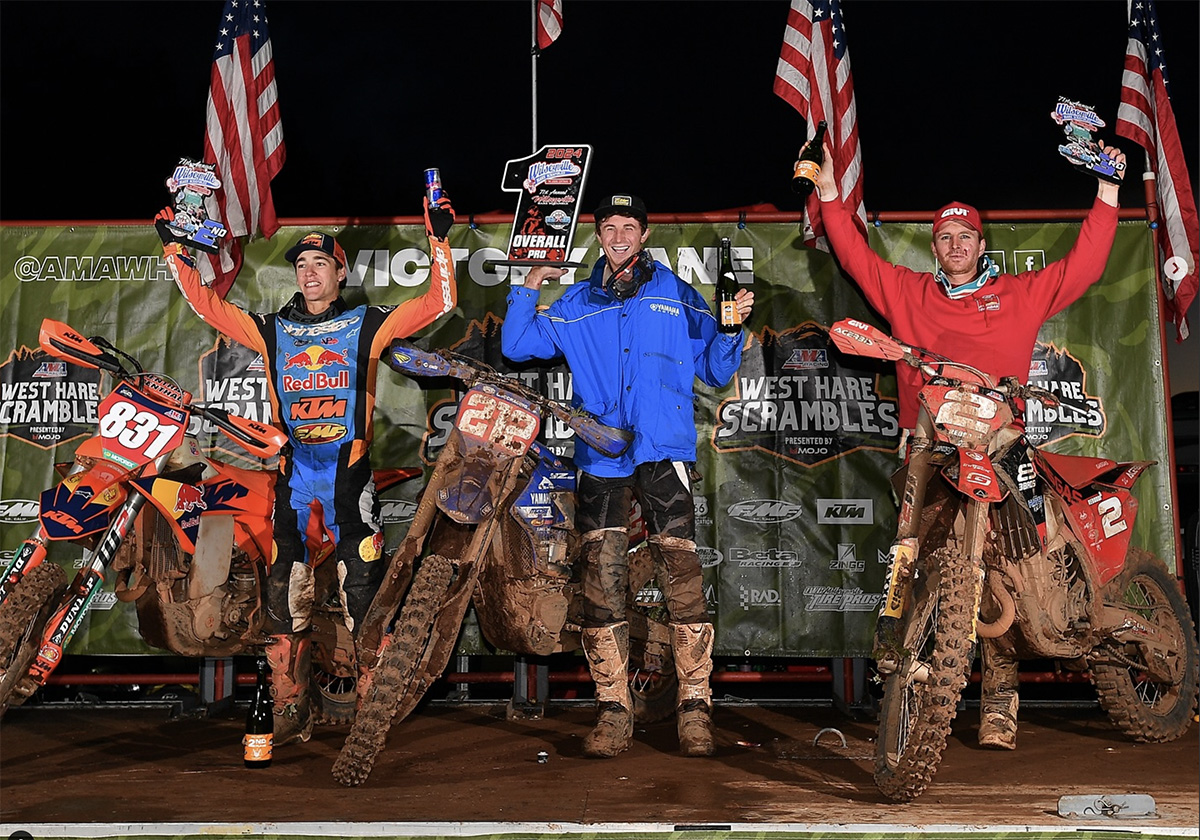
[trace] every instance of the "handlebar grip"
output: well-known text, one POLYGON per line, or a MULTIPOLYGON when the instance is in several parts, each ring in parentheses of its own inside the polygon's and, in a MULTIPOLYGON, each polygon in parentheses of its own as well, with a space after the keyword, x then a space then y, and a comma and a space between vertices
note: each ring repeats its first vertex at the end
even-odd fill
POLYGON ((275 456, 287 441, 286 435, 275 427, 247 418, 231 414, 225 409, 217 407, 197 407, 196 409, 228 436, 259 457, 266 458, 275 456))

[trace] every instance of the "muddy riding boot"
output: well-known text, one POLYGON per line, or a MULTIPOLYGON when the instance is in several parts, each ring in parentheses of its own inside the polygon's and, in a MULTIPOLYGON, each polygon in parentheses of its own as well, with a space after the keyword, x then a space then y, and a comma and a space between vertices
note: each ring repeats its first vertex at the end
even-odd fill
POLYGON ((994 749, 1014 750, 1016 746, 1017 716, 1019 701, 1018 662, 999 650, 990 640, 984 638, 982 646, 982 672, 980 725, 978 733, 978 743, 982 746, 994 749))
POLYGON ((713 645, 714 629, 711 623, 670 624, 673 651, 678 681, 677 727, 680 749, 685 756, 693 757, 710 756, 715 750, 710 679, 712 668, 711 650, 713 645))
POLYGON ((613 757, 629 748, 632 738, 633 721, 628 676, 629 629, 627 621, 596 628, 583 628, 581 633, 583 645, 595 686, 598 713, 595 726, 583 742, 583 754, 592 757, 613 757))
POLYGON ((272 643, 266 647, 266 655, 271 673, 271 691, 273 699, 274 725, 273 741, 277 746, 296 741, 304 742, 309 740, 314 721, 310 692, 311 672, 311 641, 308 635, 284 635, 271 635, 272 643))

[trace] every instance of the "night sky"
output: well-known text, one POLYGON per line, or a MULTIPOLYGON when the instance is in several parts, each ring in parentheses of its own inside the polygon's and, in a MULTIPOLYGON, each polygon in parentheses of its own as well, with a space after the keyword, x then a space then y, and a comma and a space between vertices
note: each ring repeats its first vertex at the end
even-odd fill
MULTIPOLYGON (((530 0, 407 0, 403 2, 268 0, 287 159, 272 188, 280 218, 363 218, 419 214, 423 168, 437 166, 460 214, 511 211, 516 202, 498 186, 505 161, 532 151, 530 0)), ((1095 186, 1056 154, 1061 131, 1048 116, 1060 94, 1093 105, 1110 126, 1115 121, 1127 33, 1125 0, 958 0, 954 2, 843 0, 843 8, 857 98, 867 210, 931 210, 955 198, 986 209, 1087 208, 1095 186)), ((789 6, 786 0, 564 0, 564 35, 538 59, 538 142, 591 144, 594 149, 588 195, 627 190, 643 196, 651 212, 713 211, 762 204, 798 211, 787 182, 806 124, 771 88, 789 6)), ((163 2, 4 2, 0 2, 0 216, 3 220, 148 219, 169 199, 163 182, 179 157, 201 154, 206 95, 222 0, 163 2)), ((1197 182, 1199 12, 1196 0, 1158 0, 1176 115, 1194 186, 1197 182)), ((1140 178, 1121 190, 1127 208, 1144 204, 1140 178)), ((1136 175, 1143 155, 1123 140, 1136 175)))

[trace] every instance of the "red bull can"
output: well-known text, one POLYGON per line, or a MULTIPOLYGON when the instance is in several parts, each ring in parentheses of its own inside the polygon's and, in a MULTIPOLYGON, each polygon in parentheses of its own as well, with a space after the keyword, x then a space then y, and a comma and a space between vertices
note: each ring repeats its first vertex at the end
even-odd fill
POLYGON ((440 172, 438 168, 431 168, 424 170, 425 184, 425 193, 430 205, 435 204, 444 194, 440 176, 440 172))

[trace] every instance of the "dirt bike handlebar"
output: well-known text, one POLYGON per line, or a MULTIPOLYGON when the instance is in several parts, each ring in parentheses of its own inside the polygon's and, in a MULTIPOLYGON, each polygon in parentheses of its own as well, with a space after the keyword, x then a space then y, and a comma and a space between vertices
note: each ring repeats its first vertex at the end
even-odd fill
POLYGON ((555 400, 545 396, 479 361, 446 351, 424 351, 405 339, 395 339, 389 347, 385 360, 392 369, 410 376, 443 377, 455 378, 467 385, 490 384, 518 395, 537 405, 543 412, 568 425, 587 445, 609 457, 617 457, 624 453, 632 443, 634 436, 631 431, 608 426, 582 410, 571 409, 555 400))
POLYGON ((911 346, 868 324, 852 319, 844 319, 835 323, 829 330, 830 338, 838 349, 849 354, 902 362, 918 368, 929 377, 957 378, 946 375, 945 368, 953 368, 968 374, 971 382, 999 392, 1009 401, 1035 399, 1048 406, 1067 405, 1086 412, 1090 407, 1063 398, 1047 389, 1032 385, 1022 385, 1016 377, 1003 377, 997 384, 990 375, 970 365, 958 362, 928 350, 911 346))
POLYGON ((223 408, 191 404, 191 394, 183 390, 171 378, 161 374, 147 374, 137 360, 101 337, 86 338, 65 323, 51 319, 44 319, 39 332, 39 343, 43 350, 50 355, 84 367, 107 371, 119 380, 136 380, 140 377, 152 377, 160 383, 170 383, 166 389, 156 385, 157 392, 172 392, 171 401, 178 399, 180 407, 192 410, 208 419, 224 433, 260 458, 268 458, 276 454, 287 439, 283 432, 263 423, 231 414, 223 408))

